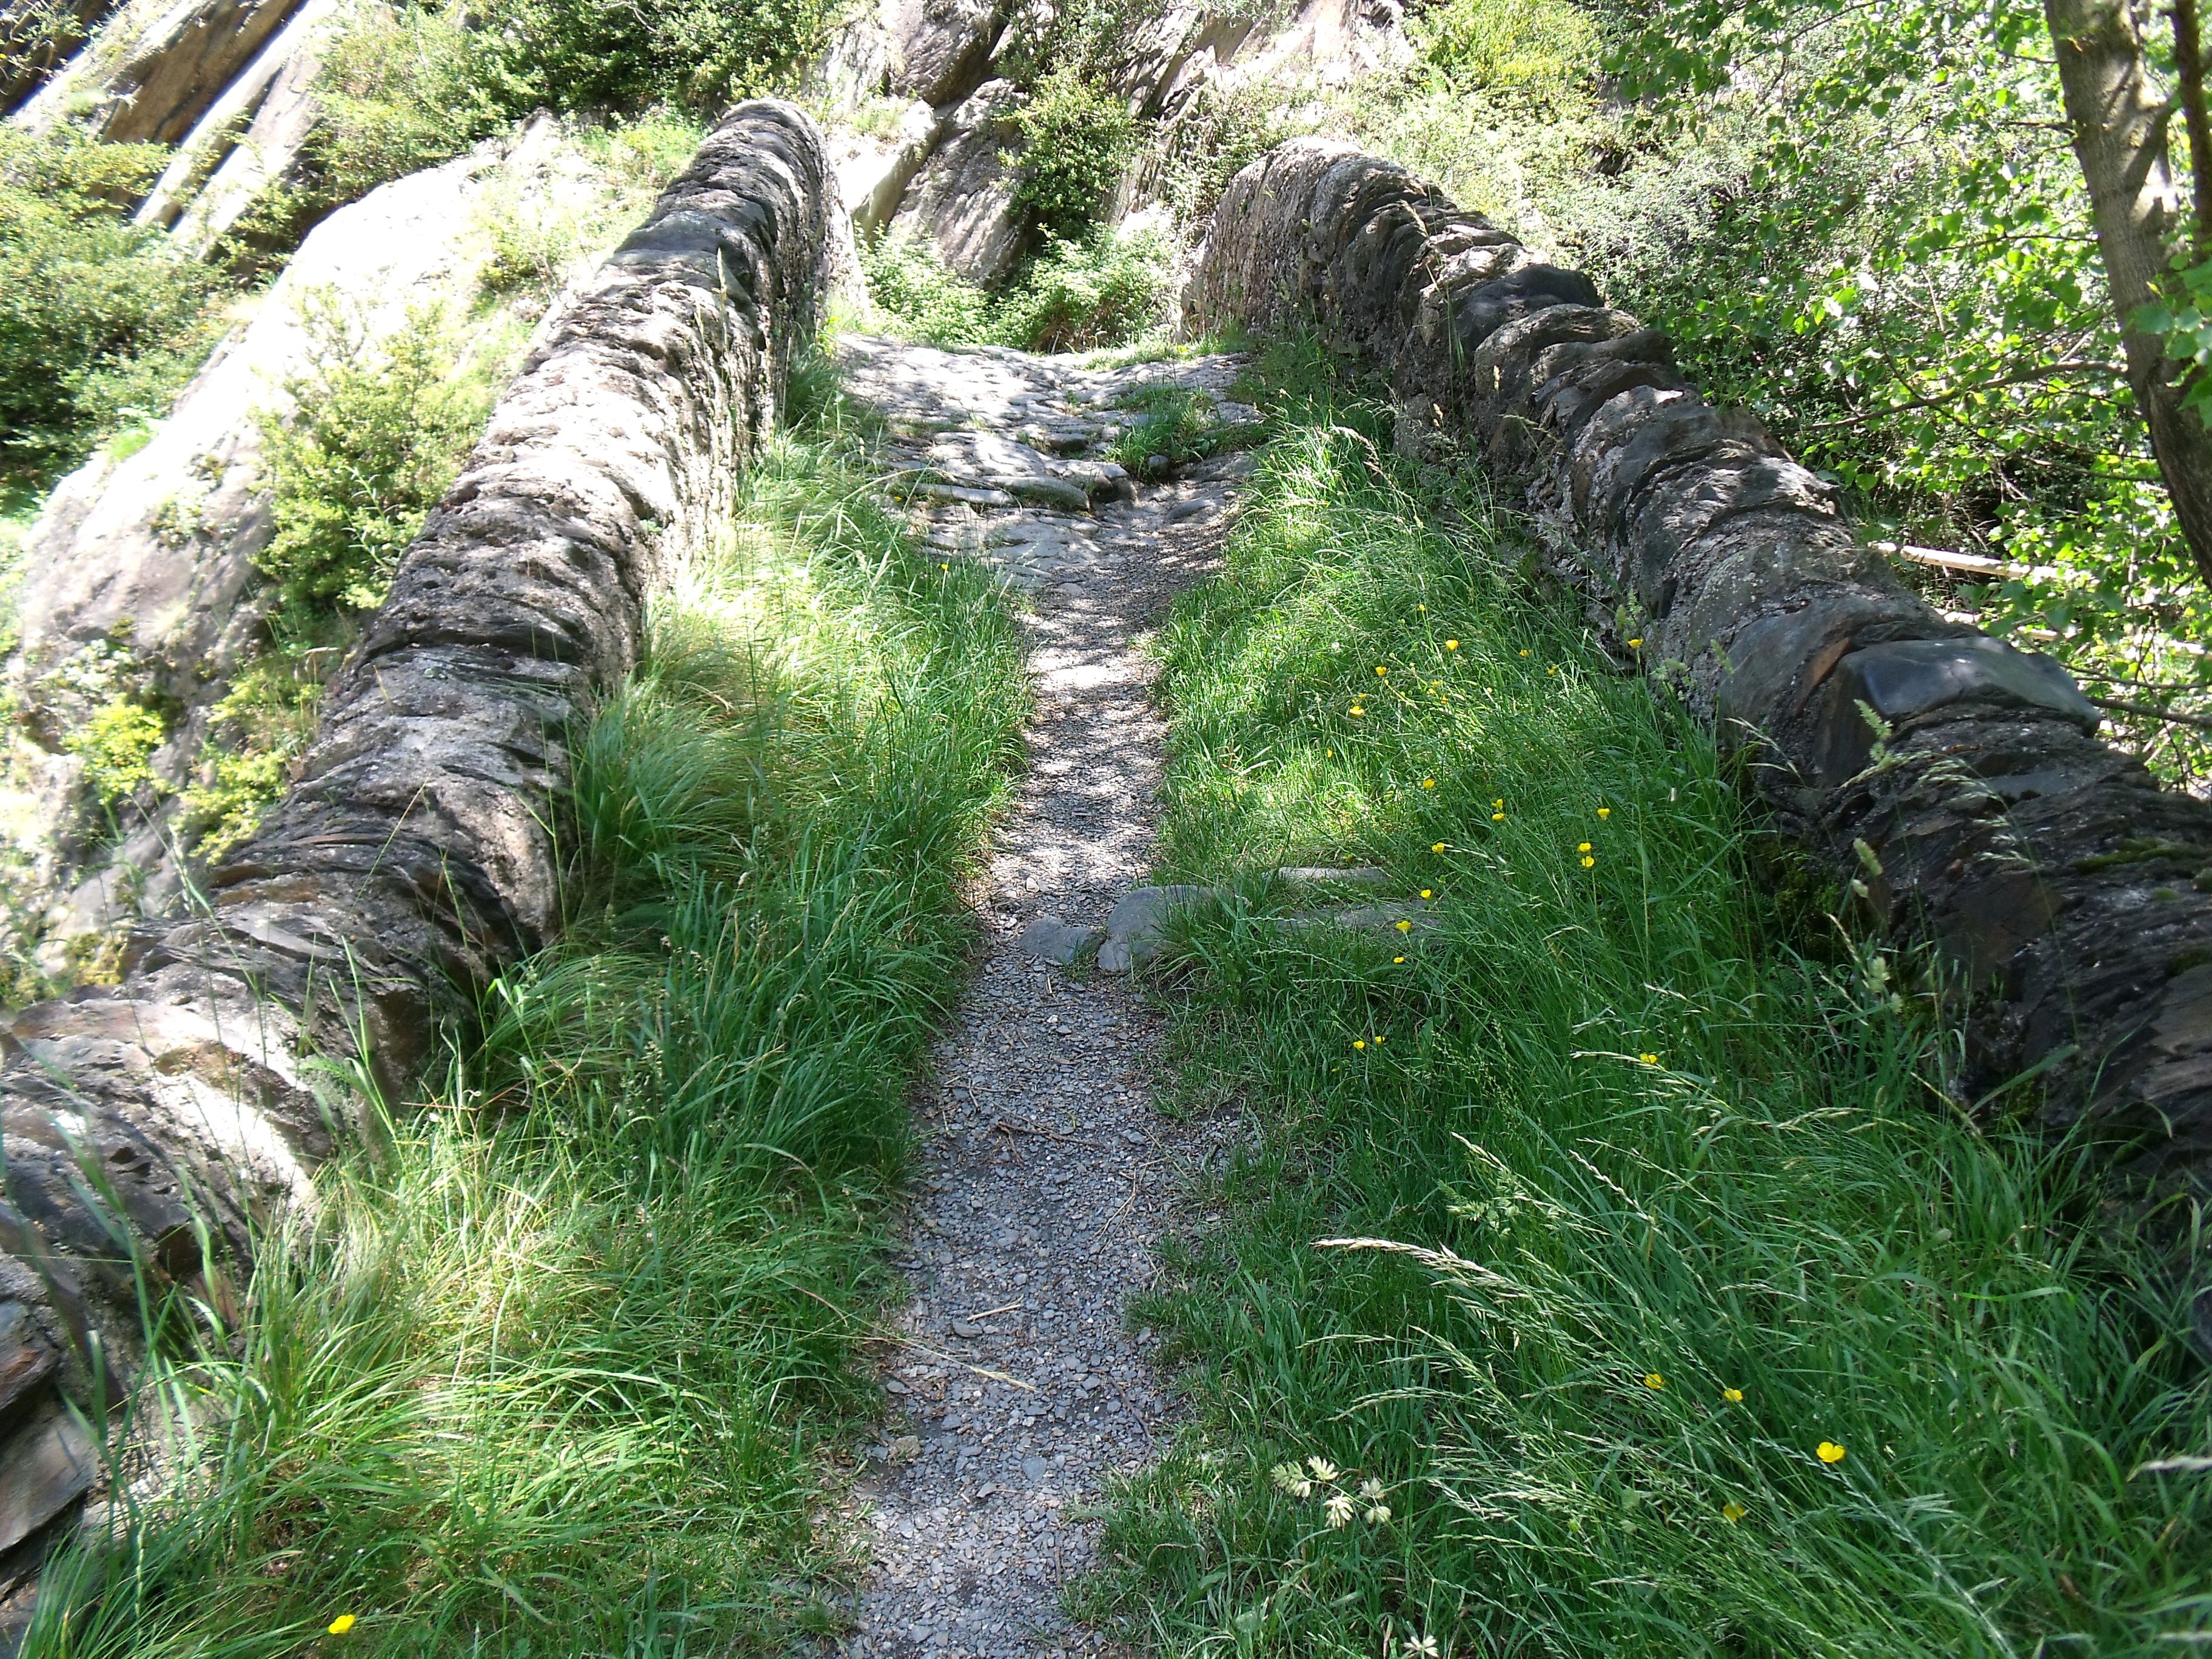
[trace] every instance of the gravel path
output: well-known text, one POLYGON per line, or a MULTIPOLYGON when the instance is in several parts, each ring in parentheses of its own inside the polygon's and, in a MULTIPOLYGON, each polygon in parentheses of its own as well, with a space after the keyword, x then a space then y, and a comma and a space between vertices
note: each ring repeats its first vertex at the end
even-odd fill
POLYGON ((1100 459, 1141 388, 1170 382, 1203 393, 1230 422, 1251 416, 1226 399, 1239 363, 1220 357, 1092 372, 1073 360, 998 351, 949 353, 848 336, 839 349, 847 392, 887 423, 881 456, 944 556, 984 558, 1030 597, 1031 766, 995 847, 981 907, 989 948, 917 1103, 926 1148, 901 1260, 913 1291, 885 1376, 892 1411, 853 1499, 873 1551, 856 1631, 841 1647, 854 1659, 896 1655, 1003 1656, 1090 1651, 1103 1639, 1062 1616, 1060 1587, 1093 1560, 1098 1528, 1091 1513, 1110 1477, 1148 1461, 1165 1407, 1145 1360, 1151 1334, 1124 1329, 1124 1302, 1151 1280, 1179 1158, 1163 1150, 1176 1128, 1152 1114, 1147 1075, 1159 1023, 1125 981, 1048 967, 1021 954, 1016 938, 1040 914, 1096 924, 1146 870, 1162 763, 1162 725, 1151 706, 1139 631, 1180 588, 1213 568, 1243 461, 1233 454, 1140 487, 1100 459))

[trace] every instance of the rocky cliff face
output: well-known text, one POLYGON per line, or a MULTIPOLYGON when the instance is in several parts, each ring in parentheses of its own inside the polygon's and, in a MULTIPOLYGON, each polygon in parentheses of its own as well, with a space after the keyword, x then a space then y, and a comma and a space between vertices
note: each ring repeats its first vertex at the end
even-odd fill
MULTIPOLYGON (((986 284, 1001 278, 1029 248, 1031 234, 1013 197, 1020 148, 1012 117, 1026 100, 1012 70, 1032 48, 1041 21, 984 0, 888 0, 851 21, 829 55, 821 77, 837 119, 831 131, 843 204, 862 233, 908 234, 933 245, 955 272, 986 284), (884 100, 905 106, 890 121, 883 120, 884 100), (854 123, 865 112, 876 117, 868 133, 854 123)), ((1302 89, 1405 64, 1412 55, 1395 0, 1301 0, 1284 15, 1223 18, 1202 5, 1174 4, 1136 21, 1106 79, 1133 115, 1157 124, 1165 140, 1207 94, 1266 86, 1292 102, 1302 89)), ((1101 216, 1115 219, 1151 202, 1165 141, 1146 152, 1101 216)))
MULTIPOLYGON (((65 1511, 95 1479, 94 1453, 55 1390, 91 1406, 127 1389, 143 1295, 180 1284, 207 1295, 205 1247, 232 1256, 249 1248, 249 1222, 313 1200, 308 1175, 355 1131, 347 1091, 319 1089, 313 1060, 351 1060, 395 1091, 429 1048, 440 1013, 548 933, 555 917, 551 799, 568 779, 568 731, 635 662, 648 597, 726 515, 743 458, 775 416, 793 351, 813 336, 834 271, 832 176, 818 131, 793 106, 755 102, 732 112, 657 205, 550 325, 327 692, 318 738, 268 824, 214 872, 206 904, 134 936, 121 985, 30 1007, 9 1018, 0 1078, 6 1182, 0 1234, 0 1576, 28 1570, 7 1554, 65 1511)), ((229 556, 211 549, 142 574, 119 569, 50 597, 46 641, 134 603, 197 630, 185 596, 223 581, 229 556)), ((471 178, 458 166, 420 188, 458 191, 471 178)))
MULTIPOLYGON (((1193 325, 1278 330, 1310 322, 1389 375, 1399 402, 1401 444, 1469 450, 1528 501, 1623 660, 1684 700, 1744 755, 1759 792, 1820 848, 1866 918, 1899 938, 1936 940, 1965 994, 1979 1094, 2032 1073, 2040 1080, 2039 1117, 2056 1134, 2083 1124, 2116 1149, 2136 1193, 2200 1200, 2212 1182, 2212 896, 2191 882, 2212 860, 2212 805, 2160 788, 2140 764, 2097 741, 2097 713, 2056 664, 1948 622, 1903 586, 1836 513, 1831 489, 1787 455, 1748 414, 1711 408, 1675 368, 1666 338, 1602 303, 1586 276, 1550 265, 1405 170, 1341 145, 1309 140, 1284 146, 1237 175, 1217 215, 1187 301, 1193 325)), ((2205 1294, 2198 1323, 2212 1347, 2212 1291, 2205 1294)))

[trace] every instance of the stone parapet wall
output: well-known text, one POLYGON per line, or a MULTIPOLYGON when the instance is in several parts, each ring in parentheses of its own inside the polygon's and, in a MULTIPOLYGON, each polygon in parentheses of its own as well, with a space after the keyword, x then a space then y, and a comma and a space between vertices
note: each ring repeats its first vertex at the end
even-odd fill
MULTIPOLYGON (((1478 454, 1563 551, 1617 650, 1711 722, 1787 824, 1812 841, 1864 914, 1893 938, 1931 938, 1959 970, 1971 1054, 1970 1099, 2034 1072, 2033 1086, 2005 1091, 1996 1110, 2027 1104, 2054 1134, 2081 1124, 2112 1146, 2136 1193, 2194 1200, 2212 1185, 2212 899, 2192 879, 2212 865, 2212 805, 2160 787, 2139 763, 2099 741, 2097 713, 2057 664, 1948 621, 1905 586, 1837 513, 1832 488, 1787 455, 1753 416, 1710 406, 1676 368, 1667 337, 1603 304, 1586 276, 1552 265, 1405 170, 1339 143, 1301 139, 1275 149, 1236 175, 1217 211, 1185 302, 1194 330, 1313 328, 1387 377, 1399 406, 1401 446, 1442 439, 1478 454)), ((2199 1333, 2212 1338, 2212 1298, 2199 1298, 2199 1333)))
POLYGON ((755 101, 732 112, 522 368, 453 489, 400 563, 388 598, 326 694, 321 727, 299 780, 257 836, 215 871, 199 912, 134 935, 121 983, 22 1010, 6 1022, 0 1080, 8 1192, 0 1226, 0 1568, 91 1485, 96 1458, 55 1390, 86 1406, 127 1391, 143 1327, 142 1304, 176 1286, 208 1295, 217 1264, 235 1280, 257 1223, 313 1200, 312 1171, 353 1138, 357 1097, 336 1079, 355 1066, 394 1099, 436 1041, 439 1024, 503 966, 547 939, 556 921, 556 799, 570 781, 569 735, 638 659, 648 598, 727 517, 740 465, 775 417, 793 354, 814 335, 829 279, 834 196, 822 137, 794 105, 755 101))

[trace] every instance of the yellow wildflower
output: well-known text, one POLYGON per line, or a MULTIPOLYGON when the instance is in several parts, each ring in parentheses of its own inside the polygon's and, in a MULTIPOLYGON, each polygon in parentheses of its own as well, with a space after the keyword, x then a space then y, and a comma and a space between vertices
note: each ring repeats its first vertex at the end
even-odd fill
POLYGON ((1425 900, 1431 898, 1433 895, 1432 889, 1425 888, 1420 890, 1420 896, 1425 900))
POLYGON ((1385 665, 1376 665, 1375 672, 1378 677, 1387 675, 1388 670, 1385 665))
POLYGON ((1435 780, 1431 777, 1425 777, 1421 781, 1421 787, 1425 789, 1432 789, 1435 786, 1435 780))
POLYGON ((1639 648, 1644 642, 1640 637, 1629 639, 1626 642, 1627 646, 1632 648, 1639 648))
POLYGON ((350 1613, 342 1614, 334 1619, 326 1628, 329 1634, 342 1636, 350 1632, 356 1623, 356 1616, 350 1613))
POLYGON ((1401 955, 1401 956, 1394 957, 1394 963, 1401 964, 1405 963, 1407 958, 1401 955))
POLYGON ((1729 1404, 1742 1404, 1745 1396, 1741 1389, 1731 1387, 1723 1389, 1723 1397, 1729 1404))
POLYGON ((1588 854, 1583 854, 1580 860, 1581 866, 1586 869, 1594 868, 1595 861, 1594 857, 1588 854))
POLYGON ((1445 641, 1445 648, 1449 651, 1456 651, 1459 647, 1459 641, 1454 639, 1445 641))
POLYGON ((1363 707, 1355 705, 1349 709, 1350 714, 1354 717, 1363 717, 1364 711, 1363 707))
POLYGON ((1446 849, 1446 843, 1441 842, 1432 845, 1432 854, 1441 854, 1446 849))
POLYGON ((1649 1389, 1656 1390, 1662 1389, 1665 1385, 1662 1375, 1656 1372, 1645 1374, 1643 1379, 1644 1385, 1649 1389))
POLYGON ((1492 816, 1493 821, 1503 821, 1506 815, 1503 811, 1495 811, 1492 816))
POLYGON ((1356 1050, 1364 1050, 1367 1045, 1364 1040, 1355 1040, 1353 1046, 1356 1050))
POLYGON ((1527 658, 1532 655, 1532 652, 1528 649, 1523 648, 1519 652, 1519 655, 1523 658, 1527 658))
POLYGON ((1592 849, 1592 843, 1586 842, 1578 843, 1577 850, 1580 853, 1589 853, 1592 849))
POLYGON ((1640 1053, 1638 1057, 1640 1062, 1649 1066, 1655 1066, 1659 1063, 1660 1055, 1651 1053, 1640 1053))
POLYGON ((1846 1455, 1846 1449, 1839 1443, 1824 1440, 1817 1446, 1817 1456, 1826 1464, 1833 1465, 1843 1461, 1846 1455))
POLYGON ((1412 924, 1409 920, 1401 919, 1395 923, 1396 929, 1401 933, 1408 933, 1412 924))
POLYGON ((1723 1519, 1731 1523, 1740 1522, 1747 1512, 1741 1505, 1734 1500, 1729 1500, 1723 1508, 1721 1512, 1723 1519))
POLYGON ((1608 819, 1611 810, 1609 806, 1601 806, 1596 810, 1596 816, 1601 820, 1608 819))

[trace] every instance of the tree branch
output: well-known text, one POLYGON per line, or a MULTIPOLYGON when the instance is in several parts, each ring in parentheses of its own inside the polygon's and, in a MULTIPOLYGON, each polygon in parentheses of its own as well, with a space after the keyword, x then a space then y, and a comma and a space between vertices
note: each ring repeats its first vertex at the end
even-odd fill
POLYGON ((2172 15, 2174 31, 2176 65, 2186 131, 2189 137, 2196 224, 2195 239, 2199 258, 2212 252, 2212 118, 2208 117, 2197 0, 2175 0, 2172 15))
POLYGON ((1947 392, 1870 410, 1860 414, 1806 426, 1799 429, 1808 433, 1857 426, 1882 416, 1926 408, 1938 408, 1987 390, 2076 375, 2125 376, 2125 366, 2107 362, 2069 360, 1976 382, 1947 392))

